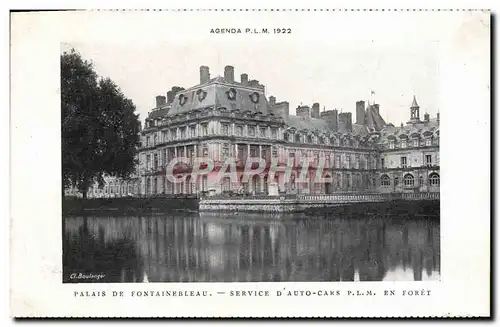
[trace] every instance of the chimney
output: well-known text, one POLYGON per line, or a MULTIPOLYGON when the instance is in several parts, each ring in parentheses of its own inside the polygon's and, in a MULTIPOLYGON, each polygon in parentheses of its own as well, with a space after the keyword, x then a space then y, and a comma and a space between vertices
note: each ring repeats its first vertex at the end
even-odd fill
POLYGON ((311 111, 311 117, 314 118, 320 118, 320 104, 318 103, 313 103, 311 111))
POLYGON ((303 117, 310 117, 310 110, 309 106, 298 106, 296 109, 296 116, 303 117))
POLYGON ((174 91, 172 90, 171 90, 167 92, 167 103, 170 104, 174 101, 175 95, 174 91))
POLYGON ((280 102, 275 104, 271 109, 271 112, 275 115, 281 117, 286 120, 288 119, 289 113, 289 103, 285 101, 284 102, 280 102))
POLYGON ((352 130, 352 114, 349 112, 343 112, 345 113, 341 113, 338 115, 339 121, 339 123, 345 124, 347 131, 351 132, 352 130))
POLYGON ((365 124, 365 102, 363 101, 357 101, 356 104, 356 124, 363 125, 365 124))
POLYGON ((224 71, 224 77, 228 82, 233 83, 234 81, 234 67, 229 65, 226 65, 224 71))
POLYGON ((165 104, 166 102, 166 97, 161 95, 157 95, 159 96, 156 96, 156 107, 159 107, 165 104))
POLYGON ((320 117, 327 122, 330 127, 335 130, 338 130, 338 111, 336 110, 327 110, 329 111, 325 111, 321 112, 320 117))
POLYGON ((241 84, 245 85, 248 84, 248 74, 244 73, 240 75, 241 84))
POLYGON ((259 81, 257 80, 251 80, 248 82, 249 86, 254 87, 258 87, 259 85, 259 81))
POLYGON ((430 120, 430 115, 427 113, 425 113, 424 116, 424 122, 427 122, 427 124, 430 120))
POLYGON ((276 97, 272 96, 270 96, 269 99, 269 104, 270 106, 274 106, 276 103, 276 97))
POLYGON ((202 84, 207 83, 210 79, 209 67, 207 66, 201 66, 200 69, 200 84, 202 84))

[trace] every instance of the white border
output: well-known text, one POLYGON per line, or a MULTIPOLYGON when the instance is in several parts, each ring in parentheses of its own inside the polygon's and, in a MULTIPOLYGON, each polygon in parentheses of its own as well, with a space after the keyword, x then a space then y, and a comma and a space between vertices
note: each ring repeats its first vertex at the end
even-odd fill
MULTIPOLYGON (((424 315, 443 315, 443 306, 450 306, 455 310, 445 310, 453 315, 484 314, 484 303, 489 275, 489 268, 484 261, 489 259, 488 245, 489 240, 489 178, 489 93, 485 94, 484 81, 489 82, 489 63, 485 69, 483 42, 479 51, 469 51, 478 48, 468 46, 449 53, 445 65, 440 72, 451 76, 442 91, 443 105, 441 112, 442 118, 441 138, 442 166, 449 167, 443 170, 442 207, 455 211, 453 224, 442 221, 443 248, 442 257, 446 256, 445 243, 454 247, 445 261, 457 276, 443 276, 444 284, 456 278, 456 288, 449 290, 438 299, 417 305, 416 309, 403 313, 407 315, 422 315, 423 306, 433 306, 425 311, 424 315), (473 155, 482 159, 475 161, 475 171, 477 178, 467 178, 468 186, 464 187, 464 172, 471 172, 469 161, 464 159, 464 149, 474 149, 473 155), (457 250, 471 260, 466 263, 452 258, 457 250), (473 138, 461 138, 464 127, 473 138), (455 191, 468 189, 478 190, 474 193, 455 191), (456 203, 471 205, 459 208, 456 203), (470 217, 476 217, 471 225, 470 217), (463 307, 464 298, 468 299, 463 307)), ((45 90, 44 86, 58 84, 48 66, 42 65, 31 66, 23 65, 23 82, 13 90, 12 116, 13 157, 12 174, 14 181, 12 192, 14 197, 26 194, 41 176, 52 176, 49 172, 58 169, 59 162, 54 166, 54 156, 44 156, 46 147, 55 150, 54 145, 58 144, 58 111, 39 109, 54 103, 53 89, 45 90), (32 161, 38 162, 38 170, 30 170, 32 161), (38 87, 24 88, 27 80, 38 87), (33 75, 31 68, 35 68, 37 74, 33 75)), ((60 240, 52 239, 50 229, 54 227, 45 220, 27 219, 35 212, 22 210, 36 210, 40 214, 51 212, 56 207, 60 208, 60 200, 53 202, 60 195, 48 181, 44 193, 33 199, 31 206, 22 205, 13 199, 12 215, 14 219, 13 240, 15 259, 12 263, 16 278, 13 282, 15 287, 20 286, 16 281, 23 282, 25 291, 30 286, 30 293, 35 288, 40 295, 48 291, 56 298, 61 285, 50 281, 58 272, 48 265, 40 270, 41 265, 36 264, 36 260, 44 259, 54 263, 61 259, 52 253, 46 253, 44 249, 54 249, 60 246, 60 240), (17 225, 17 221, 29 223, 33 231, 40 233, 35 237, 27 237, 30 231, 17 225), (37 281, 43 274, 50 280, 44 285, 37 281), (37 240, 37 245, 27 240, 37 240)), ((46 315, 59 315, 50 302, 23 303, 33 308, 32 313, 46 315)), ((32 39, 29 47, 18 53, 15 58, 28 58, 26 64, 33 63, 33 49, 34 43, 32 39)), ((98 310, 109 315, 110 303, 87 303, 86 310, 98 310)), ((35 47, 38 65, 51 45, 45 42, 43 46, 35 47)), ((262 302, 258 304, 260 312, 275 316, 282 314, 275 306, 271 311, 266 311, 267 304, 262 302)), ((123 313, 129 313, 140 308, 125 304, 119 310, 123 313)), ((314 315, 325 316, 320 312, 322 306, 315 303, 309 303, 315 310, 314 315)), ((380 308, 374 314, 385 316, 394 315, 380 308)), ((141 308, 142 313, 152 313, 151 308, 155 303, 149 303, 149 308, 141 308)), ((71 305, 71 312, 80 313, 78 305, 71 305)), ((282 301, 280 308, 294 307, 282 301)), ((298 314, 305 308, 295 307, 294 314, 298 314)), ((254 307, 255 303, 250 302, 241 305, 254 307)), ((225 303, 225 310, 231 309, 231 303, 225 303)), ((472 42, 477 41, 477 35, 472 33, 472 42)), ((52 37, 60 31, 52 29, 52 37)), ((52 56, 48 55, 47 59, 54 64, 52 56)), ((58 305, 70 304, 59 300, 58 305)), ((27 306, 23 305, 22 312, 26 313, 27 306)), ((237 307, 231 313, 240 313, 237 307)), ((362 315, 370 312, 368 307, 362 315)), ((20 76, 19 70, 13 77, 20 76)), ((400 303, 393 303, 395 309, 400 303)))

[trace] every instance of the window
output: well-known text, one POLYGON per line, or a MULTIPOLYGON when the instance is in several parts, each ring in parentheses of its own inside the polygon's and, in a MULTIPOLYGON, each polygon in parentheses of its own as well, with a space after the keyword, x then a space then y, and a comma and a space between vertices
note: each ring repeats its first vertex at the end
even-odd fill
POLYGON ((423 177, 421 176, 419 176, 419 186, 423 186, 423 177))
POLYGON ((340 155, 337 155, 335 158, 335 168, 340 168, 340 155))
POLYGON ((229 125, 227 124, 222 124, 222 134, 225 135, 229 135, 229 125))
POLYGON ((413 141, 413 147, 418 147, 419 145, 419 141, 416 137, 413 141))
POLYGON ((426 146, 431 146, 431 142, 432 142, 431 138, 426 138, 425 143, 426 146))
POLYGON ((206 124, 201 124, 202 134, 201 132, 202 136, 207 136, 208 134, 208 124, 204 123, 206 124))
POLYGON ((432 156, 430 155, 425 155, 426 161, 426 165, 432 165, 432 156))
POLYGON ((149 169, 151 164, 151 156, 148 154, 146 157, 146 169, 149 169))
POLYGON ((439 186, 440 184, 440 178, 439 174, 435 173, 431 173, 429 176, 429 184, 432 186, 439 186))
POLYGON ((381 167, 381 168, 385 168, 385 159, 383 158, 380 159, 381 167))
POLYGON ((262 159, 266 159, 267 157, 267 153, 266 149, 262 149, 261 152, 261 157, 262 159))
POLYGON ((238 136, 242 136, 243 134, 243 126, 239 125, 236 128, 236 135, 238 136))
POLYGON ((350 161, 351 157, 350 159, 350 155, 346 155, 346 168, 350 169, 351 168, 350 163, 351 165, 350 161))
POLYGON ((253 157, 257 157, 257 154, 258 148, 254 146, 250 146, 250 156, 253 157))
POLYGON ((407 166, 407 158, 405 157, 401 157, 401 166, 402 168, 406 168, 407 166))
POLYGON ((231 181, 229 177, 224 177, 222 188, 223 191, 226 192, 230 191, 231 181))
POLYGON ((168 140, 169 134, 167 129, 166 131, 164 131, 162 132, 162 136, 163 142, 169 141, 168 140))
POLYGON ((330 164, 330 155, 328 154, 326 155, 325 156, 325 164, 328 165, 330 164))
POLYGON ((146 141, 146 146, 149 147, 150 145, 151 139, 150 141, 150 136, 147 136, 146 141))
POLYGON ((192 138, 196 137, 196 127, 195 125, 191 125, 189 131, 190 131, 189 134, 191 135, 188 135, 192 138))
POLYGON ((395 147, 395 141, 393 140, 389 140, 389 147, 390 149, 394 149, 395 147))
POLYGON ((358 156, 356 156, 355 167, 357 169, 361 168, 360 167, 360 157, 358 156))
POLYGON ((180 128, 180 137, 181 139, 185 139, 186 137, 186 129, 187 128, 184 127, 180 128))
POLYGON ((295 136, 295 142, 298 143, 299 143, 301 138, 300 135, 301 134, 296 133, 295 136))
POLYGON ((208 156, 208 147, 206 146, 204 146, 202 152, 203 150, 203 156, 206 157, 208 156))
POLYGON ((277 130, 273 128, 272 130, 271 128, 271 136, 274 140, 275 139, 277 138, 277 130))
POLYGON ((400 178, 396 177, 394 179, 394 186, 398 186, 399 184, 399 179, 400 178))
POLYGON ((278 156, 278 152, 277 149, 272 149, 272 157, 277 157, 278 156))
POLYGON ((202 185, 203 191, 206 191, 208 187, 208 178, 205 174, 202 178, 202 185))
POLYGON ((381 186, 384 187, 389 187, 390 185, 390 179, 388 175, 382 175, 381 178, 381 186))
POLYGON ((222 151, 222 157, 225 158, 229 157, 230 153, 229 152, 229 145, 227 144, 223 144, 222 151))
POLYGON ((313 140, 312 135, 308 135, 307 138, 307 142, 309 143, 313 143, 313 140))
POLYGON ((167 151, 165 148, 162 152, 162 163, 165 167, 167 164, 167 151))
POLYGON ((248 126, 248 132, 249 136, 255 136, 255 127, 253 126, 248 126))
POLYGON ((351 184, 350 178, 350 174, 346 174, 345 181, 346 179, 346 187, 349 188, 350 188, 351 184))
POLYGON ((290 152, 289 155, 290 158, 295 158, 295 153, 294 152, 290 152))
POLYGON ((155 152, 154 156, 154 160, 153 164, 154 166, 152 167, 156 170, 158 166, 158 156, 155 152))
POLYGON ((260 137, 262 138, 264 138, 268 135, 266 135, 267 133, 266 132, 267 128, 263 127, 262 127, 258 130, 260 130, 260 137))
POLYGON ((177 136, 176 138, 177 134, 177 130, 174 128, 173 130, 172 128, 170 135, 171 133, 171 135, 170 139, 172 140, 176 140, 177 136))
POLYGON ((406 174, 404 177, 404 186, 406 187, 410 187, 414 186, 414 179, 413 175, 409 174, 406 174))
POLYGON ((401 148, 406 148, 407 146, 406 140, 402 140, 401 143, 401 148))

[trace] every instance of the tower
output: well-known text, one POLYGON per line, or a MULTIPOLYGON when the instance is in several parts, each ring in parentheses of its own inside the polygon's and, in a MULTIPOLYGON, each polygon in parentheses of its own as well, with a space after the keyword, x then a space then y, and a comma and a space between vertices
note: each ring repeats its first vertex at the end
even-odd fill
POLYGON ((411 113, 410 120, 412 122, 418 122, 420 121, 419 114, 419 106, 417 103, 415 95, 414 94, 412 105, 411 103, 410 110, 410 115, 411 113))
POLYGON ((422 123, 419 116, 419 106, 417 103, 415 95, 414 94, 412 103, 410 107, 410 120, 406 123, 409 124, 415 124, 422 123))

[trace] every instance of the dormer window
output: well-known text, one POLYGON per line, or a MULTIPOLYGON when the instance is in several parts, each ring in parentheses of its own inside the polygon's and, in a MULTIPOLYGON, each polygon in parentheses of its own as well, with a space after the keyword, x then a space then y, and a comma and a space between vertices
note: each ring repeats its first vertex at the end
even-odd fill
POLYGON ((425 145, 427 146, 431 146, 431 138, 427 138, 425 141, 425 145))

